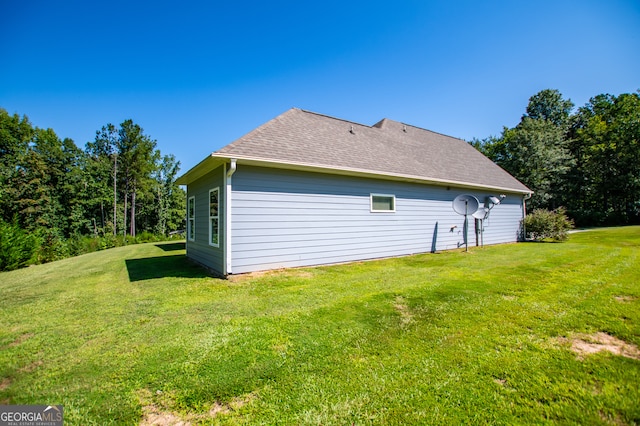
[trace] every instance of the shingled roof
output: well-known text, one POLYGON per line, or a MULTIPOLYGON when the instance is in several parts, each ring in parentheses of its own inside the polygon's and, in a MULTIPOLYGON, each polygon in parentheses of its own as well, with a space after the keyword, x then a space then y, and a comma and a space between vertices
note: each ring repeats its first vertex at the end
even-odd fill
MULTIPOLYGON (((372 127, 299 109, 293 108, 210 155, 214 159, 235 159, 255 164, 263 163, 271 166, 324 171, 335 173, 372 175, 388 178, 468 187, 485 188, 523 193, 531 193, 527 187, 463 140, 387 119, 383 119, 372 127)), ((197 166, 178 180, 182 185, 194 180, 197 166)))

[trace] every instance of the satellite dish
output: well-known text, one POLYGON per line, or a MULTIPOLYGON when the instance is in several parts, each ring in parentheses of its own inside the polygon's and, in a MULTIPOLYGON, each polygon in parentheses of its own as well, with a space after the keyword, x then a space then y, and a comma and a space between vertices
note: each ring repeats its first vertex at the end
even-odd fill
POLYGON ((473 215, 478 211, 479 203, 478 199, 475 196, 463 194, 464 195, 458 195, 453 201, 453 210, 457 213, 461 215, 473 215))
POLYGON ((487 214, 489 210, 489 208, 485 207, 481 207, 483 208, 478 208, 476 212, 471 215, 476 219, 485 219, 487 214))
MULTIPOLYGON (((464 236, 464 242, 466 249, 464 250, 468 251, 468 216, 476 214, 478 210, 479 206, 479 202, 477 198, 472 195, 463 194, 457 196, 453 201, 453 210, 457 213, 464 216, 464 226, 463 230, 464 236)), ((482 216, 484 218, 484 211, 482 216)))
POLYGON ((500 204, 501 200, 498 198, 494 196, 489 196, 488 198, 487 196, 487 201, 492 204, 495 205, 500 204))

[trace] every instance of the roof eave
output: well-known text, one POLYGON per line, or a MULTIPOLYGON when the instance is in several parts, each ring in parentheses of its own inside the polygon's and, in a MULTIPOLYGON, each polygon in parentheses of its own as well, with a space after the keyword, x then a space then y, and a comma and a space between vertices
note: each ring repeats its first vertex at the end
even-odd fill
MULTIPOLYGON (((441 186, 453 186, 462 188, 486 190, 523 194, 530 194, 534 192, 527 188, 521 189, 491 185, 484 185, 476 183, 422 177, 413 175, 393 173, 353 168, 328 166, 301 162, 287 162, 279 160, 249 156, 214 153, 207 159, 218 159, 221 164, 231 159, 235 159, 240 164, 264 167, 288 169, 291 170, 299 170, 350 176, 369 177, 387 180, 426 183, 441 186)), ((186 174, 188 174, 208 160, 206 159, 186 174)), ((204 176, 205 172, 198 177, 204 176)), ((189 183, 195 180, 191 179, 189 183)))
POLYGON ((175 180, 178 185, 188 185, 198 179, 202 177, 225 162, 222 157, 216 156, 213 154, 211 154, 195 166, 175 180))

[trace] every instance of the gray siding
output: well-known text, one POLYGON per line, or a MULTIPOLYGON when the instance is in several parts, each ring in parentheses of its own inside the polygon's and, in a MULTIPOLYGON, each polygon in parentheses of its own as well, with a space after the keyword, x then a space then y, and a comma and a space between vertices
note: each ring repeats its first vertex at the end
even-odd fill
MULTIPOLYGON (((244 166, 240 165, 233 177, 232 224, 232 273, 240 273, 285 267, 306 266, 410 254, 462 247, 464 218, 452 210, 452 201, 458 194, 471 193, 482 201, 488 195, 498 194, 417 184, 244 166), (396 198, 396 213, 370 213, 370 193, 393 194, 396 198)), ((507 197, 501 205, 495 207, 485 225, 484 243, 491 244, 516 241, 522 212, 520 196, 514 194, 507 197)), ((469 218, 469 245, 475 245, 474 219, 469 218)))
POLYGON ((224 224, 224 198, 225 194, 224 181, 224 167, 219 167, 188 186, 187 197, 195 196, 195 241, 189 241, 187 238, 186 249, 187 257, 201 264, 222 274, 224 270, 224 243, 225 239, 224 224), (209 190, 216 188, 220 188, 219 215, 220 243, 218 248, 208 244, 209 232, 209 190))

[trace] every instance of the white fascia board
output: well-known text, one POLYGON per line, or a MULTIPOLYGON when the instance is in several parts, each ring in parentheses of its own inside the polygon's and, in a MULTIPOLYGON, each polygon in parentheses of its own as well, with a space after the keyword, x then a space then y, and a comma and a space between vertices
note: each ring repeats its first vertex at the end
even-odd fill
POLYGON ((240 163, 245 165, 293 170, 306 171, 332 174, 339 175, 365 177, 388 180, 431 184, 439 186, 448 186, 479 190, 487 190, 512 193, 525 194, 530 194, 534 191, 528 190, 521 190, 497 186, 489 186, 451 180, 446 180, 393 173, 379 172, 354 168, 341 168, 298 162, 285 162, 268 159, 264 159, 253 157, 246 157, 235 155, 219 154, 213 153, 212 157, 226 160, 235 159, 240 163))
POLYGON ((185 173, 175 180, 178 185, 188 185, 198 179, 210 172, 216 168, 222 165, 227 161, 222 158, 211 154, 211 155, 202 160, 202 161, 185 173))

